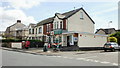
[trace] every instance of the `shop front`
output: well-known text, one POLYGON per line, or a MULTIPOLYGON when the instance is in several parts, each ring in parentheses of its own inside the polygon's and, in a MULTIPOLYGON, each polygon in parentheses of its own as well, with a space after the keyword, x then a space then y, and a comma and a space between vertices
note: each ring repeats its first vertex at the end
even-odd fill
POLYGON ((66 32, 68 33, 63 33, 62 36, 62 46, 73 46, 73 45, 77 46, 78 44, 78 33, 72 33, 66 32))

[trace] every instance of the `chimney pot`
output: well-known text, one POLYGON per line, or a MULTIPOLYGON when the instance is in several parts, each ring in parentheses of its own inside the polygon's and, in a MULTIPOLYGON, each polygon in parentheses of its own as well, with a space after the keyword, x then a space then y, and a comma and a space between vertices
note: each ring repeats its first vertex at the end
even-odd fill
POLYGON ((17 23, 21 23, 21 20, 17 20, 17 23))

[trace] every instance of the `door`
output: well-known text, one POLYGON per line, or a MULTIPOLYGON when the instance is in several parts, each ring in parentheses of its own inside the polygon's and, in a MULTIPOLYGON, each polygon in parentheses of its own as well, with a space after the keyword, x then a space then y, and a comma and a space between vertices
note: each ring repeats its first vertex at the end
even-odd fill
POLYGON ((68 35, 67 37, 67 46, 70 46, 69 41, 70 39, 68 35))

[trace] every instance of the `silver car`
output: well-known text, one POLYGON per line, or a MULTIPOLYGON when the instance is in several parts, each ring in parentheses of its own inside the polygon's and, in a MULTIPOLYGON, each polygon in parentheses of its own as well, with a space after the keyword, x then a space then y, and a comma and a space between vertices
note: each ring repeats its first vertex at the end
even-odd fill
POLYGON ((119 50, 120 52, 120 47, 117 43, 113 42, 108 42, 106 44, 105 42, 104 48, 103 46, 105 53, 107 50, 116 51, 114 50, 119 50))

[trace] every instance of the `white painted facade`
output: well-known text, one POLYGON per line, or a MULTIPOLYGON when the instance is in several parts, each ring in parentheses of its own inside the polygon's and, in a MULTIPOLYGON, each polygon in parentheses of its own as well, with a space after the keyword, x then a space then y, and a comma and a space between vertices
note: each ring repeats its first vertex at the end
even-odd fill
POLYGON ((60 29, 60 24, 62 21, 62 29, 63 27, 63 20, 59 19, 56 15, 53 22, 53 29, 60 29), (56 25, 56 26, 55 27, 55 25, 56 25))
POLYGON ((81 10, 79 11, 67 19, 67 25, 68 31, 76 31, 85 32, 94 33, 94 24, 90 19, 85 13, 83 10, 81 10), (82 11, 83 15, 83 19, 80 18, 81 14, 82 11))
POLYGON ((92 34, 94 35, 90 34, 79 34, 78 37, 78 46, 81 47, 103 47, 104 45, 107 41, 107 36, 96 35, 92 34), (80 36, 81 35, 83 36, 80 36))
POLYGON ((74 37, 75 32, 66 32, 67 33, 63 33, 62 38, 63 42, 62 40, 62 46, 67 46, 67 42, 70 41, 69 44, 71 45, 75 45, 74 41, 75 43, 77 40, 77 45, 80 47, 103 47, 103 46, 107 41, 107 35, 99 35, 91 33, 80 32, 76 32, 78 35, 77 37, 74 37), (68 41, 67 36, 71 36, 71 39, 69 40, 68 41))
POLYGON ((29 33, 29 37, 28 35, 29 39, 35 39, 42 40, 43 32, 43 25, 39 25, 41 26, 37 26, 33 28, 34 27, 29 26, 29 31, 30 29, 29 33), (34 28, 34 32, 33 34, 33 30, 34 28), (31 33, 30 34, 30 32, 31 32, 31 33))

